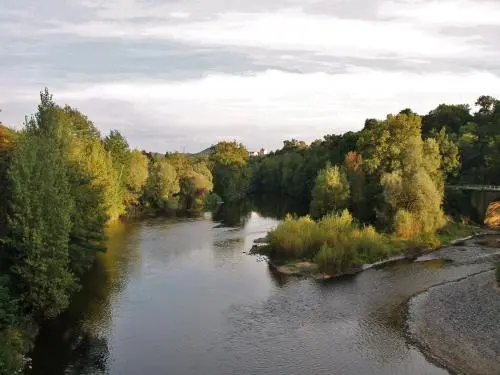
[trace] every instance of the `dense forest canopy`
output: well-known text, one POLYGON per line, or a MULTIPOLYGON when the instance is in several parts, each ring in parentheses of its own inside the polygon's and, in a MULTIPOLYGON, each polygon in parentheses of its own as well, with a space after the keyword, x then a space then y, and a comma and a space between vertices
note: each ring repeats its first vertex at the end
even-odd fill
POLYGON ((198 154, 169 153, 161 154, 131 149, 126 138, 115 129, 104 137, 91 120, 75 108, 57 105, 45 89, 36 113, 27 119, 22 130, 16 131, 0 124, 0 374, 14 374, 22 370, 39 321, 56 316, 67 308, 72 293, 79 288, 80 278, 92 263, 96 253, 105 250, 105 226, 108 221, 127 216, 169 214, 195 214, 224 202, 240 201, 248 197, 287 197, 308 205, 313 218, 289 219, 273 238, 284 250, 315 257, 326 270, 354 262, 345 251, 340 259, 338 231, 345 233, 344 245, 357 249, 363 259, 368 260, 367 245, 376 257, 385 250, 379 245, 383 236, 373 228, 410 240, 416 236, 437 231, 447 223, 447 214, 460 215, 461 192, 445 192, 445 184, 500 184, 500 100, 487 96, 479 97, 475 112, 467 105, 441 104, 422 117, 408 108, 382 119, 367 119, 362 130, 339 135, 331 134, 309 144, 295 139, 285 141, 282 148, 267 155, 251 156, 241 143, 222 141, 198 154), (298 234, 290 239, 289 231, 298 234))

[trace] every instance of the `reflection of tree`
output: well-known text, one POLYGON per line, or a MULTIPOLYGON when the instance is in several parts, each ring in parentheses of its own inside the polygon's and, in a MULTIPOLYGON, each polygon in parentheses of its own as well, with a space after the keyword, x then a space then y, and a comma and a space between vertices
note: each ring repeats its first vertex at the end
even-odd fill
POLYGON ((213 220, 217 222, 221 222, 223 226, 236 227, 243 227, 249 218, 252 210, 252 205, 250 201, 246 200, 236 203, 226 203, 219 207, 217 211, 213 215, 213 220))
POLYGON ((35 375, 42 374, 58 375, 75 374, 81 375, 92 374, 107 374, 107 360, 109 356, 109 350, 106 335, 111 325, 111 301, 113 296, 121 291, 125 285, 132 266, 136 266, 139 258, 135 256, 138 246, 136 239, 139 228, 137 224, 126 224, 117 222, 110 225, 107 231, 108 240, 106 253, 98 256, 94 265, 82 279, 82 289, 73 296, 71 304, 67 311, 55 320, 45 322, 41 328, 32 357, 33 361, 31 374, 35 375))
POLYGON ((75 322, 70 314, 65 314, 56 320, 49 322, 43 326, 36 343, 37 347, 33 355, 33 367, 32 374, 46 374, 57 375, 76 374, 80 375, 89 374, 102 374, 106 373, 106 361, 109 356, 109 352, 106 338, 97 336, 92 332, 84 328, 82 322, 75 322))
POLYGON ((296 214, 300 216, 307 214, 309 207, 308 202, 304 202, 296 199, 290 199, 268 195, 266 196, 256 197, 253 201, 254 208, 261 216, 279 219, 283 219, 287 213, 296 214))

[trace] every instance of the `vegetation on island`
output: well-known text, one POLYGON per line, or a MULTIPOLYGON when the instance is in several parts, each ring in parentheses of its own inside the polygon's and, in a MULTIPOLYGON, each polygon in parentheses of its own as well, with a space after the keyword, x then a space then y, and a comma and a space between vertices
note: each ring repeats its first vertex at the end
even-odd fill
MULTIPOLYGON (((197 214, 204 210, 251 197, 255 198, 286 197, 308 206, 310 216, 296 217, 289 215, 267 238, 268 244, 259 249, 275 261, 312 263, 319 272, 333 275, 356 270, 362 265, 419 247, 433 247, 473 233, 475 229, 468 221, 479 221, 477 216, 464 214, 472 211, 470 201, 459 191, 445 191, 445 184, 500 184, 500 101, 487 96, 478 98, 476 113, 466 105, 440 105, 423 117, 407 109, 381 120, 368 119, 361 131, 327 136, 310 144, 296 140, 287 140, 281 149, 267 155, 251 156, 241 143, 223 141, 198 154, 170 153, 163 154, 131 149, 125 137, 117 129, 103 136, 91 120, 75 108, 57 105, 46 89, 35 114, 27 118, 23 129, 16 131, 0 124, 0 375, 21 373, 29 361, 26 354, 31 348, 39 322, 56 317, 68 307, 72 294, 80 288, 80 279, 92 264, 97 253, 105 251, 105 227, 109 221, 128 216, 146 215, 197 214)), ((498 223, 498 217, 488 217, 489 223, 498 223)))
MULTIPOLYGON (((476 103, 478 111, 474 113, 465 105, 441 105, 424 117, 408 109, 382 120, 369 119, 362 130, 341 135, 329 135, 308 145, 296 140, 286 141, 283 148, 261 159, 255 166, 252 188, 255 194, 270 194, 285 195, 310 202, 310 217, 294 218, 289 217, 267 236, 268 246, 259 247, 260 251, 277 263, 314 262, 323 271, 335 275, 351 270, 361 265, 386 258, 398 252, 403 253, 420 248, 434 248, 455 239, 473 234, 477 229, 461 216, 466 212, 472 212, 469 199, 462 192, 450 191, 445 195, 445 184, 500 184, 500 101, 483 95, 476 103)), ((485 222, 493 222, 499 219, 489 216, 485 222)))

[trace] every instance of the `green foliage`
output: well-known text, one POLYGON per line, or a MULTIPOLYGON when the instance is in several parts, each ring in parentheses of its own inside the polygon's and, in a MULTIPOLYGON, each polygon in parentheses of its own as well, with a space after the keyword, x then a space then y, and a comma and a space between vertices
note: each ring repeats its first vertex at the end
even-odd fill
POLYGON ((20 313, 19 305, 19 301, 12 296, 7 286, 7 279, 1 276, 0 281, 0 375, 5 375, 20 374, 27 360, 25 354, 28 349, 26 339, 23 335, 20 325, 19 317, 20 313))
POLYGON ((323 238, 321 237, 317 223, 307 216, 295 219, 288 215, 283 222, 279 224, 277 228, 268 234, 269 242, 274 252, 272 256, 277 258, 294 259, 312 259, 323 242, 323 238))
POLYGON ((54 317, 67 307, 70 293, 74 290, 74 278, 68 267, 69 261, 69 234, 71 230, 71 215, 74 205, 70 191, 62 144, 59 139, 60 129, 57 122, 55 106, 49 94, 46 92, 41 95, 41 102, 37 114, 28 121, 19 144, 13 155, 9 175, 12 187, 12 211, 9 217, 9 246, 16 249, 15 264, 12 270, 26 309, 39 317, 54 317))
POLYGON ((214 146, 214 151, 210 156, 209 160, 214 181, 214 191, 226 202, 230 202, 237 201, 245 197, 250 183, 250 170, 247 165, 248 157, 248 152, 244 146, 235 142, 221 142, 214 146))
POLYGON ((11 194, 10 181, 8 177, 7 171, 11 162, 14 146, 15 133, 10 129, 1 125, 0 126, 0 272, 6 267, 5 262, 6 253, 5 244, 5 237, 7 233, 7 219, 9 211, 9 205, 5 204, 11 200, 11 194))
POLYGON ((109 219, 116 219, 125 213, 124 194, 123 186, 120 182, 120 174, 117 167, 115 167, 111 153, 105 150, 104 145, 99 136, 99 133, 92 122, 85 116, 78 111, 68 106, 57 109, 58 121, 62 130, 66 153, 66 159, 70 163, 83 174, 90 177, 92 186, 103 191, 104 202, 109 219))
POLYGON ((147 156, 137 150, 132 150, 130 156, 128 170, 125 181, 126 186, 125 201, 127 206, 135 205, 139 203, 139 199, 147 182, 149 172, 148 167, 149 162, 147 156))
POLYGON ((105 243, 106 237, 104 231, 105 225, 108 220, 105 203, 103 187, 92 185, 92 178, 74 166, 68 169, 68 179, 70 187, 70 191, 74 204, 74 208, 71 215, 71 219, 72 225, 69 237, 69 247, 70 269, 77 276, 82 276, 85 271, 90 268, 96 252, 101 252, 105 251, 105 243))
POLYGON ((455 176, 458 172, 461 165, 460 158, 459 148, 456 142, 450 139, 444 127, 440 131, 436 131, 434 128, 431 132, 431 137, 436 140, 439 146, 439 150, 442 158, 441 169, 448 175, 455 176))
POLYGON ((126 174, 128 171, 130 160, 130 151, 129 146, 127 141, 123 135, 117 130, 111 130, 109 135, 105 137, 103 141, 104 149, 110 154, 112 158, 114 167, 122 177, 126 180, 126 174))
POLYGON ((155 155, 150 161, 149 166, 149 175, 145 187, 144 196, 147 202, 152 205, 155 209, 160 210, 168 209, 167 203, 174 195, 180 191, 179 179, 175 168, 162 156, 155 155))
POLYGON ((249 155, 248 151, 242 144, 235 141, 229 142, 222 141, 215 145, 212 153, 209 159, 212 164, 213 168, 220 166, 230 166, 234 165, 241 166, 245 166, 247 163, 249 155))
POLYGON ((395 116, 389 115, 385 121, 380 122, 372 128, 364 131, 360 140, 361 147, 365 149, 366 156, 365 160, 366 170, 375 177, 379 176, 384 195, 383 205, 380 209, 382 220, 394 223, 395 227, 403 233, 409 231, 432 232, 442 227, 445 223, 442 207, 444 191, 444 179, 441 167, 442 160, 438 143, 432 138, 423 141, 420 131, 421 122, 420 117, 411 113, 403 113, 395 116))
POLYGON ((269 249, 269 256, 274 259, 314 259, 318 265, 319 269, 330 274, 337 274, 359 266, 363 263, 378 260, 388 256, 390 251, 384 238, 380 235, 371 226, 361 227, 356 224, 348 211, 344 209, 342 213, 324 216, 320 221, 314 221, 308 216, 295 219, 289 216, 274 230, 268 233, 269 249))
POLYGON ((469 224, 468 220, 456 221, 450 221, 444 227, 437 232, 437 237, 442 245, 448 244, 452 241, 458 239, 467 237, 476 234, 478 228, 470 224, 469 224))
POLYGON ((319 218, 327 214, 347 207, 349 201, 350 191, 349 183, 345 171, 341 168, 337 166, 332 166, 328 164, 324 169, 320 170, 316 178, 315 184, 312 193, 312 199, 310 207, 311 215, 316 218, 319 218))
POLYGON ((204 208, 207 209, 211 211, 215 210, 219 205, 223 203, 222 198, 215 193, 212 192, 204 196, 204 208))

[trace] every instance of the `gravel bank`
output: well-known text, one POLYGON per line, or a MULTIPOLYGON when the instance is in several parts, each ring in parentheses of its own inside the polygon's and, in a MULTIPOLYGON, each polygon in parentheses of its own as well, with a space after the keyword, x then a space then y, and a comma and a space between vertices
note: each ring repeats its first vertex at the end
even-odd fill
MULTIPOLYGON (((486 271, 470 276, 466 275, 461 279, 432 287, 428 290, 410 299, 408 307, 408 327, 410 336, 426 354, 455 373, 467 375, 500 375, 500 290, 496 282, 494 271, 486 271)), ((433 258, 450 260, 450 266, 483 263, 486 268, 492 268, 490 261, 500 258, 499 249, 480 246, 480 239, 471 239, 459 246, 444 248, 431 255, 433 258)))

